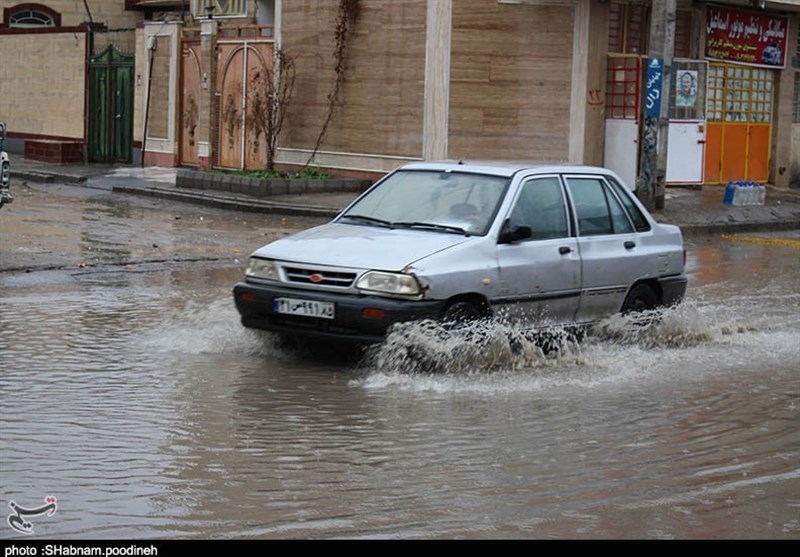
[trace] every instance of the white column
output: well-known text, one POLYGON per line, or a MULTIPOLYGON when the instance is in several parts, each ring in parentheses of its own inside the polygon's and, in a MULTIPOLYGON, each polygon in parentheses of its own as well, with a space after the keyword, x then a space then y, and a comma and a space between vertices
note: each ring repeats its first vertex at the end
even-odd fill
POLYGON ((430 160, 446 158, 448 153, 448 128, 451 32, 452 20, 452 0, 427 0, 426 62, 425 67, 423 130, 423 159, 430 160))
POLYGON ((574 23, 570 117, 569 136, 569 162, 579 164, 584 162, 585 132, 588 80, 588 50, 590 26, 590 6, 588 1, 579 1, 574 4, 574 23))

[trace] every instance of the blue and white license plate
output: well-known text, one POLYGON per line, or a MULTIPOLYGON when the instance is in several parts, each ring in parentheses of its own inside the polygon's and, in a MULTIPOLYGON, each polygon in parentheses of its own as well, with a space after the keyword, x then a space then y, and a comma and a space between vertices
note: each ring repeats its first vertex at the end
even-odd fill
POLYGON ((334 303, 290 298, 275 298, 273 301, 273 311, 280 314, 311 317, 327 319, 333 319, 335 316, 335 307, 334 303))

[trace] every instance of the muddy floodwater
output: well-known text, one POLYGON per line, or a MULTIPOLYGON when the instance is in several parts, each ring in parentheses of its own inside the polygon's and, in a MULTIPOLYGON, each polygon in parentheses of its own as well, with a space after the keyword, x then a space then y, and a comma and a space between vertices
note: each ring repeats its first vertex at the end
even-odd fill
POLYGON ((35 538, 251 538, 800 539, 800 236, 795 233, 729 238, 695 238, 688 242, 690 283, 686 303, 637 324, 622 318, 609 319, 579 341, 566 340, 547 356, 531 340, 500 323, 452 333, 424 324, 401 327, 380 346, 360 356, 308 352, 278 345, 272 335, 243 330, 232 302, 231 287, 240 277, 246 253, 263 241, 262 225, 281 233, 276 218, 214 213, 185 209, 143 204, 117 208, 104 198, 89 202, 68 190, 64 197, 28 210, 21 195, 0 225, 16 243, 2 243, 6 263, 0 281, 0 539, 32 539, 8 526, 9 502, 32 509, 55 496, 58 511, 29 518, 35 538), (70 264, 46 264, 55 255, 70 264))

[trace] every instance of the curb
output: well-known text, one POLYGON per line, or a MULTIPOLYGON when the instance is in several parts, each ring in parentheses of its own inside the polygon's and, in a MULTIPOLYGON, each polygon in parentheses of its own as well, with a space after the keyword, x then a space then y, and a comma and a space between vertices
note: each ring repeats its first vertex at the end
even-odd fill
POLYGON ((231 195, 217 195, 208 193, 184 192, 178 192, 173 189, 155 186, 143 187, 117 185, 112 187, 112 191, 116 193, 125 193, 193 203, 210 207, 256 213, 333 218, 340 212, 341 208, 336 208, 316 206, 301 206, 293 204, 266 201, 250 197, 244 198, 238 198, 231 195))
POLYGON ((670 223, 679 226, 684 237, 699 236, 707 236, 727 233, 750 232, 781 231, 800 229, 800 220, 795 221, 763 221, 732 223, 686 224, 670 223))
POLYGON ((41 183, 53 183, 57 181, 67 183, 82 183, 87 181, 87 176, 57 173, 23 170, 14 170, 12 167, 12 178, 15 180, 26 180, 41 183))

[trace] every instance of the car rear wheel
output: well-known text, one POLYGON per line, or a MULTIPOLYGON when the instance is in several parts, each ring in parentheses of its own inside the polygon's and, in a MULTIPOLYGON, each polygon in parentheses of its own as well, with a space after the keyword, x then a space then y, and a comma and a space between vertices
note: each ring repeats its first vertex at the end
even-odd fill
POLYGON ((635 313, 653 309, 657 307, 658 303, 658 298, 652 287, 646 284, 638 284, 629 293, 624 302, 621 311, 624 314, 635 313))

